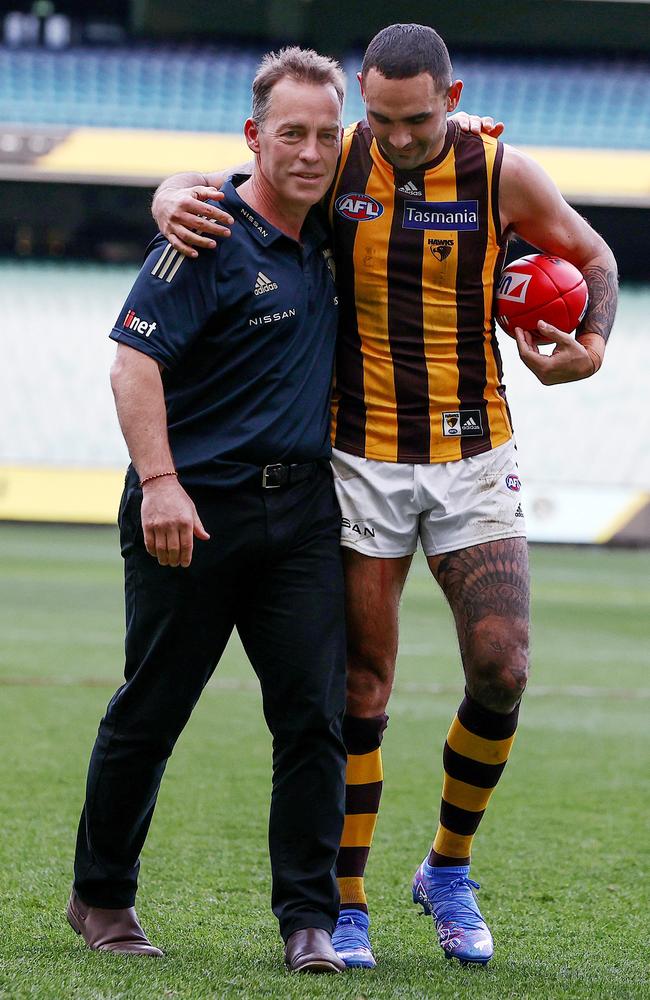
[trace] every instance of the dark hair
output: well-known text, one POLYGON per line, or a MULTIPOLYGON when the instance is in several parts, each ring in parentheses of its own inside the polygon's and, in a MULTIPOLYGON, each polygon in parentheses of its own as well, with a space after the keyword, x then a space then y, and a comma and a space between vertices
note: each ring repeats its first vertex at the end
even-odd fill
POLYGON ((446 90, 452 84, 452 66, 447 48, 443 40, 433 28, 423 25, 410 23, 389 25, 376 34, 367 47, 362 64, 362 79, 365 79, 370 69, 375 68, 387 79, 406 79, 427 71, 432 77, 434 82, 441 90, 446 90))
POLYGON ((269 109, 272 87, 286 77, 301 83, 316 84, 330 84, 335 88, 339 104, 342 109, 344 97, 344 75, 339 63, 329 57, 320 55, 313 50, 293 46, 284 48, 277 52, 266 53, 257 70, 253 85, 252 117, 260 127, 264 124, 269 109))

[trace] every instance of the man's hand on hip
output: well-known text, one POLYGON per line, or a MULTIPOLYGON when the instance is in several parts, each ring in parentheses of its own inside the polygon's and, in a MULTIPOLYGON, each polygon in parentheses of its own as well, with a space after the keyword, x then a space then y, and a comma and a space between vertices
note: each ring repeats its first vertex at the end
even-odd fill
POLYGON ((141 517, 146 549, 162 566, 189 567, 192 558, 194 537, 203 540, 209 540, 210 536, 204 529, 193 502, 174 476, 153 479, 143 485, 143 498, 141 510, 141 517))

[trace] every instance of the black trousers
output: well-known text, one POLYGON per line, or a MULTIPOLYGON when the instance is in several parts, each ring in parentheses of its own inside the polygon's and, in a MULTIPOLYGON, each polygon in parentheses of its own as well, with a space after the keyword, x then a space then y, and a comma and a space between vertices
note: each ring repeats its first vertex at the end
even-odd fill
POLYGON ((85 803, 79 827, 75 860, 75 889, 88 905, 118 909, 134 905, 141 850, 151 821, 162 776, 175 743, 222 654, 235 626, 261 685, 265 718, 273 737, 273 778, 269 830, 273 906, 284 939, 303 926, 332 930, 338 915, 338 894, 334 869, 343 824, 345 751, 340 732, 345 700, 345 645, 343 583, 339 544, 340 517, 328 463, 316 465, 312 478, 270 491, 253 486, 234 491, 190 491, 211 541, 196 542, 190 568, 161 567, 145 550, 140 520, 141 490, 128 479, 120 510, 121 547, 125 563, 126 633, 125 683, 113 697, 100 724, 89 767, 85 803))

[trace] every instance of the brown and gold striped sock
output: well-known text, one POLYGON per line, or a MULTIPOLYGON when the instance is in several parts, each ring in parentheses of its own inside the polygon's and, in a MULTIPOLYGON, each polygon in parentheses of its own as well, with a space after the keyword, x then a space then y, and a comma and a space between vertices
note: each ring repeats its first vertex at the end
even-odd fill
POLYGON ((472 841, 493 791, 506 764, 516 734, 519 706, 508 714, 494 712, 481 706, 466 692, 462 702, 448 732, 443 754, 444 776, 439 826, 427 861, 433 866, 461 866, 470 864, 472 841))
POLYGON ((345 820, 337 862, 337 877, 340 893, 342 910, 353 908, 367 912, 367 901, 364 886, 364 873, 376 824, 383 783, 383 773, 380 744, 389 718, 385 715, 371 718, 354 717, 346 714, 343 721, 343 737, 348 755, 346 777, 346 795, 345 820))

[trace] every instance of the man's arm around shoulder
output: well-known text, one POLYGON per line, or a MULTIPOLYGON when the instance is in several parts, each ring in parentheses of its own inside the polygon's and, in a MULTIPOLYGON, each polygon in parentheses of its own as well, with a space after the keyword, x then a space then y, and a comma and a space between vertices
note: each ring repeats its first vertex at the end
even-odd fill
POLYGON ((175 174, 163 181, 155 192, 152 203, 152 214, 160 231, 177 250, 187 256, 196 257, 199 249, 215 249, 215 238, 230 237, 230 227, 235 222, 229 213, 205 202, 224 199, 221 189, 226 180, 234 173, 251 173, 252 162, 228 170, 209 173, 188 172, 175 174))

